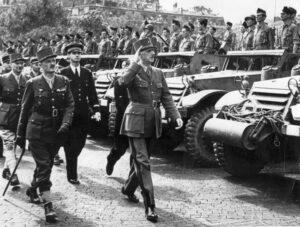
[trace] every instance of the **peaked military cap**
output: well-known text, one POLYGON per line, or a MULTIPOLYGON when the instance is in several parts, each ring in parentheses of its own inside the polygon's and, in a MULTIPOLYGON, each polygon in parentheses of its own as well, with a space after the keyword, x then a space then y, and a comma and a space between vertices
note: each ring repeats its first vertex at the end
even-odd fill
POLYGON ((154 31, 154 26, 153 25, 148 23, 149 24, 145 25, 144 29, 146 29, 150 31, 154 31))
POLYGON ((207 26, 208 22, 209 21, 205 18, 199 18, 198 20, 200 25, 202 25, 207 26))
POLYGON ((48 48, 44 48, 38 51, 36 57, 37 55, 37 58, 39 62, 43 62, 45 60, 49 58, 55 58, 57 55, 53 53, 53 51, 51 47, 46 47, 48 48))
POLYGON ((228 26, 232 26, 233 25, 232 22, 228 22, 226 23, 228 26))
POLYGON ((68 44, 65 48, 65 51, 68 53, 72 51, 77 50, 83 51, 84 46, 80 43, 72 43, 68 44))
POLYGON ((174 19, 173 18, 172 23, 178 26, 179 28, 180 26, 180 22, 178 20, 174 19))
POLYGON ((10 62, 12 63, 18 61, 25 61, 25 60, 20 53, 12 53, 10 56, 10 62))
POLYGON ((10 56, 8 54, 4 54, 2 57, 2 63, 9 63, 10 61, 10 56))
POLYGON ((266 15, 266 11, 260 8, 257 9, 257 14, 261 13, 262 14, 266 15))
POLYGON ((144 39, 140 39, 133 44, 134 48, 135 52, 136 51, 141 47, 140 51, 144 51, 148 49, 152 49, 156 51, 156 47, 154 46, 151 38, 142 38, 144 39))

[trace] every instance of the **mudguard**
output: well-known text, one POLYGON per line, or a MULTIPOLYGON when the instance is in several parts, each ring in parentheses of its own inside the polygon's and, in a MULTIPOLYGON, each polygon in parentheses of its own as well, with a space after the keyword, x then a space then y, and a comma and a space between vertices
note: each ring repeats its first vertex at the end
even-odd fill
POLYGON ((231 105, 241 103, 246 98, 238 91, 233 91, 229 92, 223 96, 216 102, 215 106, 215 110, 219 111, 225 105, 231 105))
MULTIPOLYGON (((189 108, 193 107, 197 105, 201 102, 208 99, 212 98, 215 100, 214 98, 218 99, 222 97, 223 95, 227 93, 227 91, 223 90, 211 89, 207 89, 209 90, 203 90, 196 93, 191 94, 186 96, 182 98, 181 105, 183 107, 189 107, 189 108)), ((214 105, 214 103, 211 104, 214 105)))

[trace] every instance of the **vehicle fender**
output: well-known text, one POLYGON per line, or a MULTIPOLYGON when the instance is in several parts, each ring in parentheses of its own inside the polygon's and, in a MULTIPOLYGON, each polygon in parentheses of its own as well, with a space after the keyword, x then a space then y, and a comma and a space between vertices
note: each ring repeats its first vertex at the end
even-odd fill
POLYGON ((235 91, 233 91, 229 92, 223 96, 216 102, 215 106, 215 110, 219 111, 225 105, 229 105, 238 104, 245 100, 245 97, 237 90, 235 91))
MULTIPOLYGON (((203 90, 186 96, 182 98, 182 103, 180 104, 184 107, 188 107, 190 108, 200 104, 202 102, 211 98, 216 99, 218 99, 228 92, 224 90, 209 89, 207 90, 203 90)), ((214 104, 213 102, 212 104, 214 104)))

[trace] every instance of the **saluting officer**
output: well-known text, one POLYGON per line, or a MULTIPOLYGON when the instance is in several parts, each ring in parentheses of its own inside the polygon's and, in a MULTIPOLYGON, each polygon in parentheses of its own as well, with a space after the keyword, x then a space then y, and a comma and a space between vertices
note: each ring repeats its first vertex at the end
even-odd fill
POLYGON ((56 56, 50 47, 38 51, 37 57, 42 69, 42 74, 29 80, 26 84, 25 92, 22 101, 22 106, 17 133, 16 144, 21 147, 25 147, 25 138, 29 140, 29 147, 36 164, 32 181, 31 186, 25 193, 30 197, 30 202, 37 203, 42 202, 44 206, 46 222, 55 222, 57 217, 52 205, 50 193, 51 184, 50 177, 53 165, 54 157, 57 153, 70 127, 73 115, 74 107, 74 102, 70 88, 68 79, 62 76, 55 74, 56 56))
MULTIPOLYGON (((1 104, 0 111, 0 135, 3 140, 4 148, 4 154, 5 160, 3 172, 2 174, 3 178, 8 180, 11 176, 11 174, 16 164, 16 160, 14 146, 15 136, 17 128, 18 122, 19 117, 21 109, 21 102, 25 87, 25 84, 30 77, 21 74, 24 66, 25 59, 19 54, 15 53, 10 55, 10 59, 12 68, 12 71, 6 74, 0 75, 0 92, 1 104)), ((15 186, 20 184, 16 174, 12 177, 11 185, 15 186)))
POLYGON ((172 30, 173 32, 170 39, 169 52, 175 52, 179 50, 179 45, 182 38, 182 36, 180 34, 180 22, 177 20, 173 19, 172 22, 172 30))
POLYGON ((129 175, 121 192, 128 197, 131 202, 139 202, 134 193, 139 185, 141 188, 144 201, 146 218, 152 222, 157 222, 158 217, 155 211, 154 193, 150 167, 150 153, 149 148, 150 140, 160 137, 162 130, 160 109, 159 106, 162 103, 169 117, 177 123, 178 128, 182 127, 183 123, 179 113, 175 106, 164 77, 163 73, 160 69, 150 66, 154 61, 156 53, 156 48, 148 38, 139 40, 134 44, 136 52, 135 57, 136 58, 126 70, 121 80, 128 89, 130 102, 125 111, 120 131, 121 135, 126 135, 129 139, 129 143, 132 163, 129 175))
POLYGON ((89 70, 85 68, 80 66, 80 61, 83 50, 83 45, 76 43, 70 43, 66 48, 67 53, 70 60, 70 64, 68 67, 61 70, 61 74, 67 77, 70 81, 71 90, 75 101, 75 106, 73 122, 71 126, 69 135, 64 145, 64 149, 66 157, 66 161, 67 177, 68 181, 72 184, 80 184, 78 179, 77 168, 78 157, 80 154, 85 144, 89 126, 90 120, 91 115, 90 110, 94 113, 95 120, 100 120, 100 108, 92 74, 89 70))
POLYGON ((253 49, 257 50, 270 49, 274 49, 274 39, 272 31, 270 27, 264 22, 266 18, 266 11, 262 9, 258 8, 257 11, 256 19, 258 23, 254 31, 254 38, 253 49))

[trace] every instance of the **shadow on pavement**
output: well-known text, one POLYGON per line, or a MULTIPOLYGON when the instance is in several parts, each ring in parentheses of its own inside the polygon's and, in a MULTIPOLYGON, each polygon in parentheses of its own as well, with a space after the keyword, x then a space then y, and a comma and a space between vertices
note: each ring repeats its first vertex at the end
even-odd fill
POLYGON ((299 203, 300 195, 300 185, 299 181, 295 181, 291 179, 283 177, 279 175, 271 174, 266 174, 262 173, 255 177, 243 179, 239 178, 230 177, 226 178, 232 183, 240 185, 247 188, 254 193, 251 195, 239 195, 235 197, 240 200, 276 211, 274 212, 282 213, 286 215, 291 216, 299 215, 300 209, 299 203), (290 208, 293 207, 293 209, 290 208))

